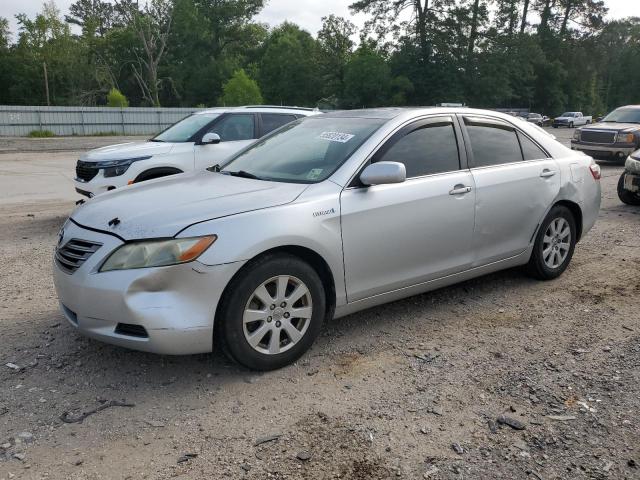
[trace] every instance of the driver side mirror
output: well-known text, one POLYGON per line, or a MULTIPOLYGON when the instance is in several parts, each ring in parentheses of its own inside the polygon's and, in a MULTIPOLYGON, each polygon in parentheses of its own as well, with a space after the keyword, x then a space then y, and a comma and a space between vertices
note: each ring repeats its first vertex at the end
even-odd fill
POLYGON ((209 132, 204 134, 199 144, 202 145, 216 144, 220 143, 221 139, 219 135, 213 132, 209 132))
POLYGON ((371 164, 364 169, 359 178, 362 183, 367 186, 376 185, 400 183, 404 182, 406 179, 406 169, 404 164, 397 162, 383 161, 371 164))

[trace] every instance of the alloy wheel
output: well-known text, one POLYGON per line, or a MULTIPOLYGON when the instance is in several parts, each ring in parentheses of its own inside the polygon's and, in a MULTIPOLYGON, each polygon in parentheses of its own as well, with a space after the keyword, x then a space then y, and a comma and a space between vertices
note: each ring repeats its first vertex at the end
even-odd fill
POLYGON ((301 280, 293 276, 285 275, 280 275, 268 279, 255 289, 246 304, 243 314, 243 330, 246 341, 255 350, 263 354, 274 355, 286 352, 299 342, 304 336, 309 326, 312 316, 312 299, 310 290, 301 280))
POLYGON ((562 217, 558 217, 551 221, 547 229, 543 238, 542 255, 545 265, 552 269, 559 268, 567 258, 571 245, 571 229, 568 221, 562 217))

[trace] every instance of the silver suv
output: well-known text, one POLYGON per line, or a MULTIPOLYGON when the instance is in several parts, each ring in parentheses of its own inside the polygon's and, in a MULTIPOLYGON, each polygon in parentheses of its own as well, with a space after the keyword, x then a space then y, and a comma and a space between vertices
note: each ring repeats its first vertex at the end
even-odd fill
POLYGON ((563 146, 537 127, 496 112, 449 108, 385 109, 338 112, 296 120, 242 150, 223 168, 151 181, 96 197, 75 210, 62 229, 55 255, 54 279, 62 310, 72 326, 87 336, 126 347, 167 354, 211 352, 216 337, 233 359, 253 369, 274 369, 293 362, 311 346, 325 320, 506 268, 524 265, 536 279, 554 279, 568 267, 577 241, 594 225, 600 205, 600 170, 591 158, 563 146))

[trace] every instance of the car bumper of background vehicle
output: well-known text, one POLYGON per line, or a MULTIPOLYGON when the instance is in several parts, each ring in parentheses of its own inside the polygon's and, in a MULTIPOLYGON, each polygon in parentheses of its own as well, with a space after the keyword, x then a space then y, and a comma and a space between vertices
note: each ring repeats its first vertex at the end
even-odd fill
POLYGON ((571 140, 571 149, 582 151, 588 154, 592 152, 597 155, 610 156, 627 156, 634 152, 637 148, 634 144, 618 144, 602 145, 586 143, 571 140))
POLYGON ((77 193, 91 198, 92 197, 120 187, 128 185, 125 179, 120 177, 104 178, 101 173, 90 181, 86 182, 76 179, 74 179, 74 186, 77 193))
POLYGON ((84 335, 98 340, 128 348, 155 353, 174 355, 203 353, 212 351, 213 325, 216 308, 225 286, 241 266, 242 262, 216 266, 203 265, 197 261, 168 267, 134 269, 99 273, 98 268, 109 254, 122 243, 114 237, 86 230, 72 224, 66 224, 62 244, 71 238, 103 243, 100 249, 72 274, 65 273, 54 260, 54 281, 62 312, 72 326, 84 335))

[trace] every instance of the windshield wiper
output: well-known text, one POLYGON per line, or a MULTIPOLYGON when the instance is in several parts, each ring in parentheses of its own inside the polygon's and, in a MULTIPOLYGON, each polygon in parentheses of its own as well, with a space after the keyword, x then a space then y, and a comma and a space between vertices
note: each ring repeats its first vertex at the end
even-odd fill
POLYGON ((262 180, 261 178, 251 173, 247 172, 243 170, 238 170, 240 171, 227 171, 221 172, 232 176, 233 176, 251 179, 262 180))
POLYGON ((163 142, 164 144, 164 141, 159 139, 153 138, 151 139, 150 139, 147 141, 154 142, 163 142))

